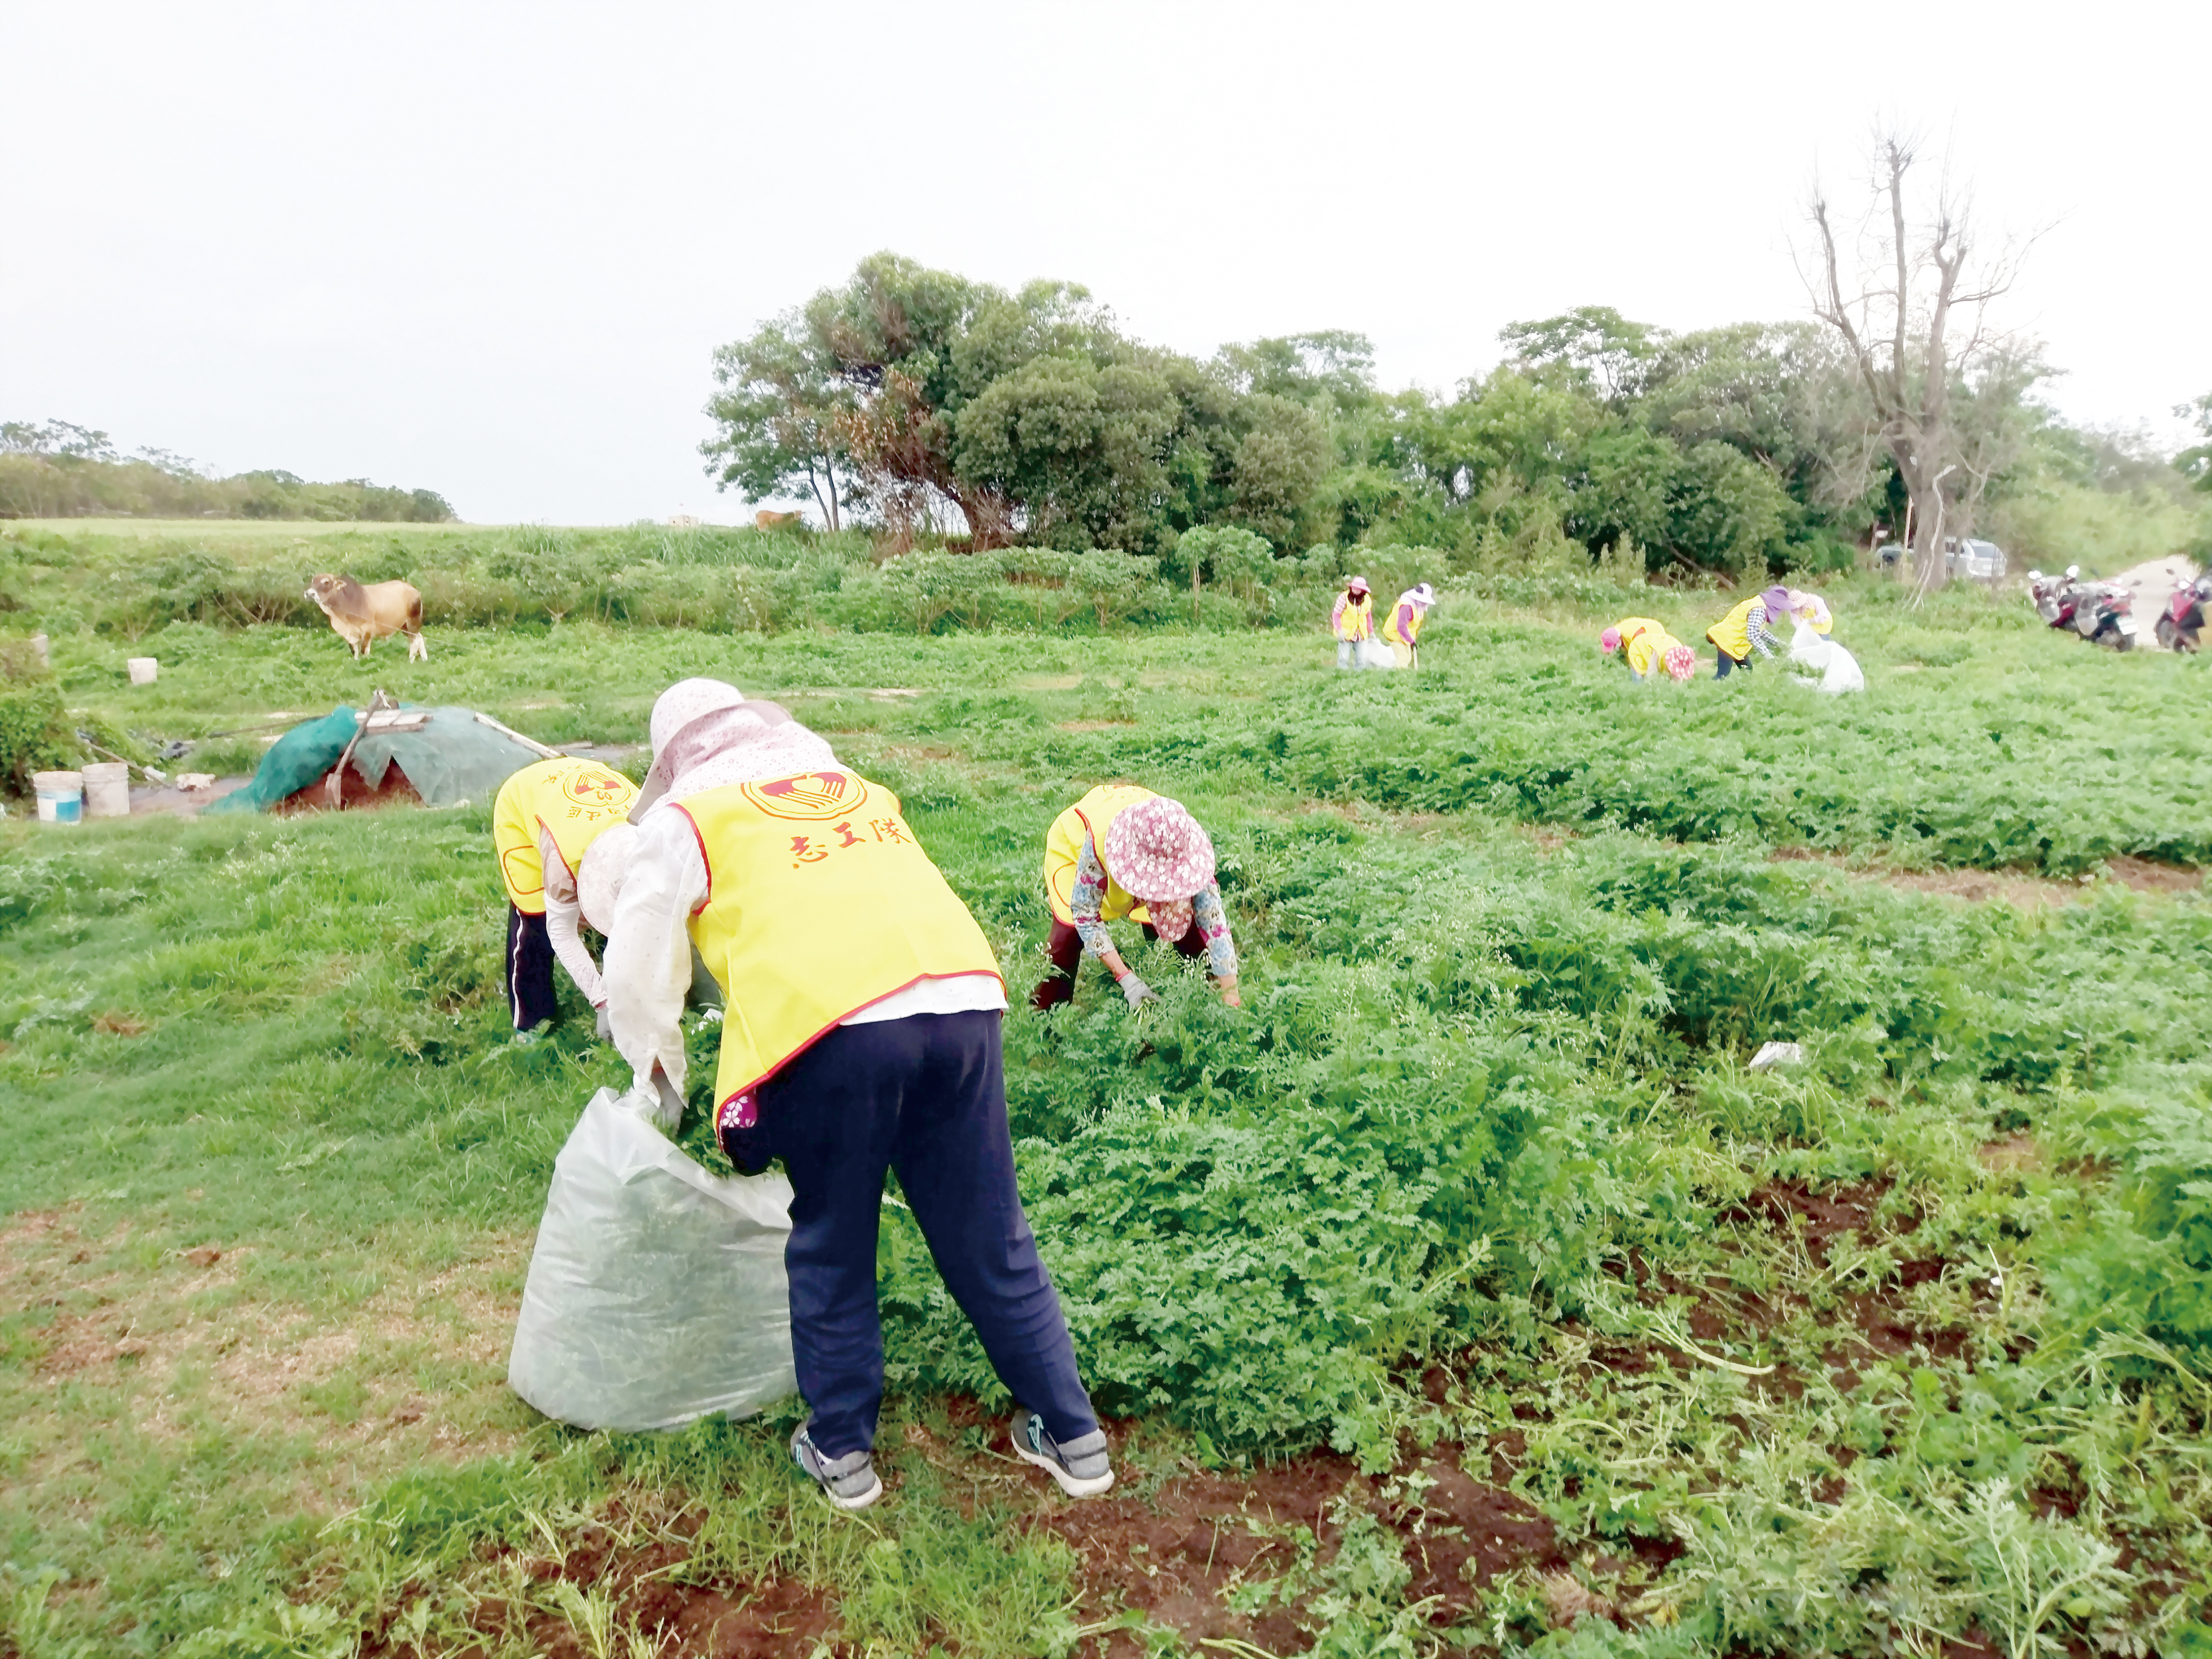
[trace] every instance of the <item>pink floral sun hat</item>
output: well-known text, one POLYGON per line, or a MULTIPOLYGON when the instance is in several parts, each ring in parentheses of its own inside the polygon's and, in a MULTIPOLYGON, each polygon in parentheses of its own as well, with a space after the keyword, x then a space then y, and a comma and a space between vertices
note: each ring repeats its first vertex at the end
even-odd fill
POLYGON ((1123 810, 1113 818, 1099 851, 1109 872, 1130 895, 1149 905, 1190 900, 1215 878, 1216 855, 1207 834, 1180 802, 1158 795, 1123 810))
POLYGON ((1686 646, 1677 644, 1667 649, 1662 660, 1665 670, 1672 678, 1678 682, 1686 682, 1695 672, 1696 659, 1693 652, 1686 646))

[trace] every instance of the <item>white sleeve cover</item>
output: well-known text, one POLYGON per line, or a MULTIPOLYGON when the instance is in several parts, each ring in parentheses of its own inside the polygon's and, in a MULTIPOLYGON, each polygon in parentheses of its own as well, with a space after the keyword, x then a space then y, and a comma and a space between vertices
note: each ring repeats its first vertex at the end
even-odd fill
POLYGON ((538 838, 544 878, 548 936, 555 955, 588 1002, 596 1008, 605 1000, 602 977, 579 935, 580 914, 574 874, 568 872, 552 835, 541 829, 538 838))
POLYGON ((617 902, 607 948, 604 981, 610 1027, 617 1048, 631 1065, 636 1085, 647 1088, 657 1066, 680 1094, 686 1082, 686 1059, 679 1020, 691 979, 690 915, 708 895, 708 872, 690 817, 671 806, 650 811, 641 827, 637 850, 617 902))

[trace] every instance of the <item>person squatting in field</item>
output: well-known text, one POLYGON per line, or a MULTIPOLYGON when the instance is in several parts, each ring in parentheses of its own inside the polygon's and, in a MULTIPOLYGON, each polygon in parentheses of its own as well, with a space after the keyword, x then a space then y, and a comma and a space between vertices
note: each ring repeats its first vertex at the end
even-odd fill
POLYGON ((1389 644, 1397 668, 1419 668, 1418 636, 1428 612, 1436 601, 1431 585, 1423 582, 1402 592, 1382 626, 1382 637, 1389 644))
POLYGON ((1362 647, 1373 638, 1371 592, 1365 577, 1353 574, 1335 602, 1331 613, 1331 628, 1337 642, 1337 665, 1340 670, 1356 670, 1363 667, 1362 647))
POLYGON ((920 844, 896 794, 843 766, 826 742, 772 702, 750 701, 722 682, 690 678, 663 693, 649 720, 654 761, 637 805, 638 836, 615 897, 606 970, 612 1038, 634 1072, 632 1101, 672 1131, 681 1118, 687 1062, 679 1019, 695 942, 726 997, 714 1091, 717 1139, 741 1170, 781 1159, 793 1191, 787 1263, 796 1380, 812 1414, 791 1443, 794 1461, 842 1509, 863 1508, 882 1493, 871 1459, 884 1378, 875 1273, 885 1171, 892 1169, 941 1274, 1017 1404, 1012 1449, 1077 1497, 1105 1492, 1114 1482, 1106 1440, 1079 1377, 1067 1326, 1018 1196, 1005 1095, 1000 1035, 1006 994, 991 945, 920 844))
POLYGON ((1600 639, 1601 650, 1608 656, 1619 652, 1636 681, 1641 682, 1662 671, 1677 683, 1688 680, 1695 672, 1695 654, 1655 619, 1626 617, 1603 632, 1600 639))
POLYGON ((1242 1006, 1237 988, 1238 961, 1218 887, 1214 852, 1208 836, 1182 804, 1135 785, 1103 785, 1060 814, 1048 831, 1042 869, 1047 899, 1054 920, 1047 944, 1052 969, 1031 993, 1031 1007, 1043 1011, 1071 1000, 1082 957, 1093 956, 1109 970, 1133 1008, 1155 994, 1117 954, 1107 923, 1127 917, 1139 923, 1146 938, 1165 939, 1186 958, 1207 957, 1209 973, 1228 1006, 1242 1006))
POLYGON ((1770 621, 1778 621, 1790 611, 1788 590, 1776 586, 1739 603, 1707 631, 1706 638, 1716 646, 1719 657, 1716 678, 1726 678, 1733 669, 1749 666, 1752 653, 1755 649, 1760 656, 1772 658, 1783 643, 1770 629, 1770 621))
MULTIPOLYGON (((514 1028, 526 1031, 558 1015, 551 968, 556 958, 600 1017, 604 1036, 605 997, 602 978, 580 935, 581 872, 588 863, 608 866, 620 859, 622 843, 637 833, 627 821, 638 791, 627 779, 594 761, 562 757, 532 763, 508 776, 495 797, 492 835, 501 878, 510 900, 505 977, 514 1028)), ((595 927, 609 920, 602 915, 590 922, 595 927)))

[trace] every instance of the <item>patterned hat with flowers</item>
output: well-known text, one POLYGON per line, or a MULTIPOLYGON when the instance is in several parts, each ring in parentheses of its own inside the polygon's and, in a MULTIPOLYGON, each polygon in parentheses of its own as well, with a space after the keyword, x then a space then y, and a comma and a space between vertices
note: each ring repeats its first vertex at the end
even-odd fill
POLYGON ((1181 802, 1157 796, 1121 810, 1110 823, 1099 853, 1109 875, 1136 899, 1147 902, 1189 899, 1206 887, 1216 874, 1215 852, 1206 834, 1181 802))

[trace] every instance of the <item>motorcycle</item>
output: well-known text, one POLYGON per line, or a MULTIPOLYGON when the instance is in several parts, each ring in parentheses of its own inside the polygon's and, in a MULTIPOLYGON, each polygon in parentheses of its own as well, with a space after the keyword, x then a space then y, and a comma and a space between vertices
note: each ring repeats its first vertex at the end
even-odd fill
POLYGON ((2074 613, 2073 626, 2084 640, 2123 652, 2133 649, 2139 626, 2132 614, 2132 592, 2123 584, 2113 581, 2089 584, 2082 589, 2074 613))
POLYGON ((2200 649, 2207 603, 2212 601, 2212 572, 2209 572, 2172 593, 2164 613, 2158 618, 2154 630, 2159 644, 2166 649, 2192 653, 2200 649))
POLYGON ((2047 575, 2035 569, 2029 572, 2031 599, 2049 627, 2063 629, 2071 629, 2081 592, 2077 567, 2071 567, 2062 575, 2047 575))

